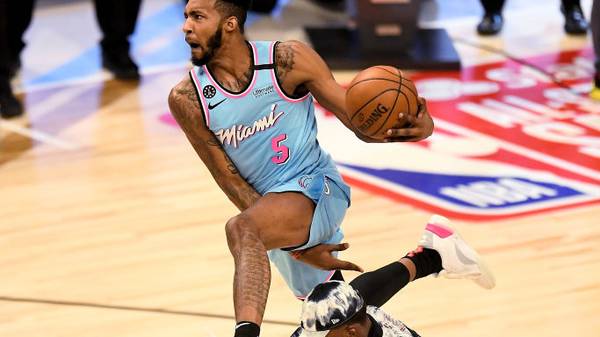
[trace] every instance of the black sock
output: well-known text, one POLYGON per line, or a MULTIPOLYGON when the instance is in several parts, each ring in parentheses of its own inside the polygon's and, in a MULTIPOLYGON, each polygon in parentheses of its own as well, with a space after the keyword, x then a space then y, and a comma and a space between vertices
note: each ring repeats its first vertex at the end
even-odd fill
POLYGON ((236 324, 234 337, 258 337, 260 333, 260 326, 252 322, 245 321, 241 321, 236 324))
POLYGON ((441 258, 438 252, 432 249, 424 248, 422 252, 414 254, 413 256, 404 256, 411 260, 415 264, 416 270, 416 274, 415 279, 421 278, 429 275, 435 273, 439 273, 442 269, 442 263, 441 258))

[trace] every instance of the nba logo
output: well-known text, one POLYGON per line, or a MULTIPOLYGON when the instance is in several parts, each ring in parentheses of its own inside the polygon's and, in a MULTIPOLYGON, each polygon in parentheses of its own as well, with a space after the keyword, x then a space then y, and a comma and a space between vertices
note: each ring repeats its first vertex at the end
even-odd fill
POLYGON ((385 144, 366 144, 356 139, 352 133, 340 130, 339 122, 326 117, 325 111, 319 121, 319 140, 336 161, 344 177, 350 184, 396 200, 435 212, 458 218, 476 220, 505 218, 600 202, 600 105, 576 94, 587 90, 584 85, 591 83, 591 72, 581 71, 581 62, 592 59, 588 50, 534 57, 529 62, 540 65, 558 78, 560 86, 550 78, 512 61, 481 65, 465 69, 460 73, 416 73, 411 76, 421 95, 428 99, 428 108, 435 121, 435 132, 429 139, 415 143, 385 144))

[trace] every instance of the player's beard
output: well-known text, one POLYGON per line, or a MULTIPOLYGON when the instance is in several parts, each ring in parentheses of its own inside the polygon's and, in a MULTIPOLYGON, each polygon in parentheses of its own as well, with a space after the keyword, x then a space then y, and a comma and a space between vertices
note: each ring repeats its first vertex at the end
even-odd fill
POLYGON ((192 55, 191 62, 196 66, 202 66, 208 63, 221 46, 222 44, 222 32, 220 28, 208 39, 206 47, 205 52, 201 58, 196 58, 192 55))

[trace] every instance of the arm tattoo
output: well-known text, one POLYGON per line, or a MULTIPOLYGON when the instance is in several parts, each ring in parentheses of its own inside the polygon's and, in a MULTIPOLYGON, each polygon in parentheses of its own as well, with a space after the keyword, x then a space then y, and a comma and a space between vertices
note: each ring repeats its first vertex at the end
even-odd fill
MULTIPOLYGON (((225 162, 227 163, 227 167, 230 173, 233 174, 239 174, 239 172, 237 168, 226 153, 223 150, 224 158, 225 162)), ((211 146, 213 146, 220 147, 221 146, 217 139, 213 135, 206 143, 211 146)))
POLYGON ((178 103, 184 105, 190 105, 194 108, 200 109, 200 105, 198 101, 197 95, 193 86, 190 81, 189 85, 182 86, 178 86, 174 88, 176 95, 178 103))
POLYGON ((309 91, 304 83, 299 83, 293 84, 294 88, 289 88, 290 83, 286 83, 286 79, 291 78, 288 76, 297 64, 296 53, 292 44, 285 42, 281 43, 277 44, 275 56, 275 71, 279 82, 284 92, 291 97, 298 98, 306 95, 309 91))
POLYGON ((233 162, 231 160, 227 154, 225 154, 225 159, 227 163, 227 167, 230 173, 233 174, 239 174, 239 172, 237 168, 233 162))
POLYGON ((276 57, 275 64, 276 72, 277 76, 282 83, 286 76, 293 68, 295 62, 294 59, 294 51, 292 47, 284 42, 277 44, 275 59, 276 57))

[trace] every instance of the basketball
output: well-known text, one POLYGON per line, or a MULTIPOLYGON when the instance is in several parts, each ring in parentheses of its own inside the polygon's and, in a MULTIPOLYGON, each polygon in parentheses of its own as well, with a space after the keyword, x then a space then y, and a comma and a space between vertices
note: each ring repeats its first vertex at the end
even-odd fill
POLYGON ((346 103, 348 116, 352 125, 362 134, 369 137, 379 139, 385 138, 388 129, 402 127, 399 118, 400 113, 416 115, 418 108, 418 94, 412 81, 401 73, 400 69, 390 66, 373 66, 358 73, 351 83, 346 93, 346 103))

